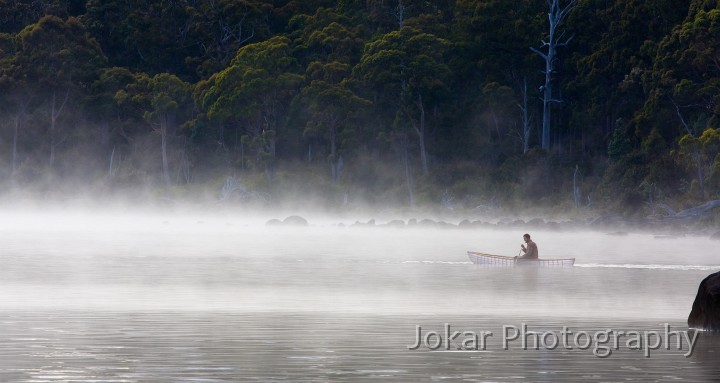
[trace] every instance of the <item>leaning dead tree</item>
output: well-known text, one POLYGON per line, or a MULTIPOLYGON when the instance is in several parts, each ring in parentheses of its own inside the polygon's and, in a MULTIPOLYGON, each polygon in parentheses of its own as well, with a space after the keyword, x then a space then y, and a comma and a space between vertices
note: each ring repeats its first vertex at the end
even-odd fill
POLYGON ((713 209, 720 207, 720 200, 711 200, 700 205, 679 211, 677 212, 666 204, 656 204, 656 207, 661 208, 667 212, 667 215, 663 216, 663 218, 691 219, 695 218, 699 218, 708 213, 713 209))
POLYGON ((544 52, 531 46, 530 49, 545 60, 545 84, 541 89, 543 93, 543 121, 541 147, 546 150, 550 148, 550 108, 551 104, 560 102, 560 100, 553 98, 552 85, 552 79, 556 61, 556 52, 557 48, 567 45, 573 37, 565 39, 564 32, 560 28, 564 20, 576 4, 576 0, 570 0, 563 7, 560 0, 547 0, 549 8, 548 14, 549 26, 549 36, 547 40, 541 40, 544 52))

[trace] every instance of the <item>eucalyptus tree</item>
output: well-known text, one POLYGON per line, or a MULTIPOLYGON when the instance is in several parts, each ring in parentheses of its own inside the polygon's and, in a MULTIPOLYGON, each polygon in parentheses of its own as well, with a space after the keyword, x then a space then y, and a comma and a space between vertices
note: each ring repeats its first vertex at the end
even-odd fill
POLYGON ((132 119, 134 105, 129 109, 117 104, 115 97, 118 92, 125 89, 136 81, 136 77, 127 68, 113 67, 102 70, 97 80, 92 83, 89 89, 90 93, 87 97, 85 103, 86 118, 98 127, 99 146, 102 152, 109 156, 108 163, 108 176, 113 177, 118 161, 117 156, 121 152, 118 148, 126 147, 133 143, 138 123, 132 119))
POLYGON ((428 173, 429 169, 427 149, 427 116, 429 108, 437 105, 448 90, 447 84, 451 77, 451 72, 444 56, 450 45, 448 41, 410 27, 403 27, 398 30, 387 33, 366 44, 363 55, 359 63, 354 69, 357 77, 371 87, 378 99, 382 99, 395 111, 395 124, 401 127, 409 124, 416 134, 420 152, 421 166, 424 174, 428 173))
MULTIPOLYGON (((460 110, 468 122, 457 126, 456 131, 464 125, 468 126, 460 137, 478 137, 477 141, 464 139, 467 156, 492 154, 496 158, 499 148, 496 142, 486 133, 496 131, 493 119, 477 121, 478 116, 496 115, 506 126, 507 133, 519 139, 524 154, 536 140, 532 132, 535 128, 534 117, 537 113, 536 88, 541 79, 536 68, 536 55, 527 48, 534 43, 544 27, 542 2, 523 0, 512 2, 497 0, 460 0, 455 2, 455 15, 453 21, 453 47, 452 54, 453 71, 457 80, 454 86, 466 106, 460 110), (494 90, 503 90, 497 98, 494 90)), ((509 152, 517 148, 504 148, 509 152)))
POLYGON ((271 35, 274 6, 272 1, 256 0, 222 0, 190 1, 186 0, 153 2, 134 0, 122 1, 88 0, 86 13, 82 19, 108 53, 111 65, 125 67, 133 71, 154 74, 164 72, 173 73, 186 80, 195 80, 208 77, 226 66, 239 47, 251 42, 262 41, 271 35))
POLYGON ((11 177, 15 176, 18 163, 18 144, 20 132, 24 127, 27 113, 31 99, 31 89, 26 81, 25 77, 21 75, 21 68, 17 66, 15 58, 17 47, 16 40, 14 35, 1 33, 0 36, 0 114, 5 121, 9 120, 12 127, 11 167, 10 172, 11 177))
POLYGON ((226 67, 239 48, 245 45, 265 40, 274 33, 273 16, 275 9, 272 0, 212 0, 197 2, 189 6, 191 19, 188 28, 188 36, 184 45, 188 48, 188 56, 186 60, 196 71, 201 78, 206 78, 226 67))
POLYGON ((322 62, 326 63, 334 61, 350 64, 357 62, 361 56, 365 40, 370 34, 369 30, 363 25, 361 20, 344 15, 333 8, 319 8, 316 12, 310 15, 297 15, 290 22, 289 38, 293 39, 296 55, 303 65, 313 62, 322 62))
POLYGON ((134 72, 156 73, 167 72, 178 74, 190 75, 184 59, 189 56, 186 42, 192 15, 186 1, 150 2, 135 0, 119 1, 87 0, 87 13, 81 18, 87 27, 97 38, 103 49, 107 54, 111 66, 125 67, 134 72))
POLYGON ((644 110, 645 116, 667 117, 672 115, 674 123, 669 124, 667 120, 663 121, 667 128, 662 130, 665 139, 671 139, 685 133, 697 136, 707 128, 717 126, 720 122, 720 67, 717 58, 720 54, 720 5, 716 5, 707 10, 702 8, 690 13, 682 23, 656 45, 653 67, 643 73, 643 83, 650 92, 644 110))
POLYGON ((162 174, 161 179, 167 187, 172 185, 168 155, 170 138, 177 134, 178 126, 189 118, 187 111, 191 111, 190 85, 172 74, 163 73, 150 77, 146 74, 142 73, 137 75, 135 81, 116 93, 115 100, 120 106, 129 105, 135 108, 152 130, 160 136, 161 140, 160 154, 162 174))
POLYGON ((313 63, 308 68, 310 83, 302 89, 301 96, 302 103, 308 106, 309 117, 303 134, 307 137, 321 137, 328 143, 329 149, 328 160, 330 164, 332 179, 336 181, 340 178, 343 163, 342 156, 343 152, 351 149, 357 135, 357 122, 371 103, 355 94, 348 85, 347 75, 350 71, 349 65, 336 62, 332 62, 327 64, 313 63))
POLYGON ((28 83, 34 90, 34 94, 43 99, 48 109, 49 125, 46 132, 49 149, 49 166, 52 170, 55 161, 57 148, 68 136, 61 131, 59 120, 69 103, 78 103, 82 95, 97 76, 99 69, 105 65, 106 60, 98 44, 87 32, 83 25, 73 17, 63 20, 54 16, 44 16, 38 23, 28 26, 18 34, 18 49, 13 59, 16 70, 13 75, 28 83))
POLYGON ((52 15, 64 19, 70 16, 78 16, 84 13, 85 7, 85 0, 46 0, 42 1, 32 0, 0 0, 0 33, 17 33, 29 25, 37 23, 43 16, 52 15))
MULTIPOLYGON (((688 134, 683 135, 679 142, 679 151, 681 159, 684 160, 686 166, 691 169, 691 173, 695 173, 695 180, 692 184, 697 186, 693 188, 698 194, 702 201, 708 196, 708 191, 715 190, 720 186, 720 145, 720 133, 718 129, 708 128, 698 137, 688 134), (708 180, 712 181, 712 187, 708 187, 708 180)), ((715 191, 713 197, 718 196, 715 191)))
POLYGON ((689 0, 626 1, 600 2, 580 0, 566 21, 568 30, 574 37, 572 47, 561 64, 563 72, 568 80, 564 89, 568 104, 569 116, 567 120, 577 134, 574 139, 579 140, 583 155, 604 155, 607 148, 607 138, 612 136, 617 129, 626 129, 618 124, 632 120, 635 113, 643 107, 646 95, 641 79, 645 71, 652 67, 657 44, 679 23, 686 17, 689 0))
POLYGON ((668 147, 677 141, 686 157, 692 158, 695 165, 694 177, 699 187, 700 195, 705 197, 707 189, 705 180, 709 171, 717 159, 714 155, 708 155, 708 147, 717 147, 717 133, 714 129, 720 124, 720 66, 717 59, 720 55, 720 5, 694 0, 690 5, 688 16, 663 39, 653 47, 655 54, 652 67, 642 73, 642 83, 648 94, 644 107, 635 117, 634 123, 643 140, 643 147, 653 132, 660 136, 668 147))
POLYGON ((543 59, 545 66, 544 72, 545 78, 544 86, 542 88, 543 98, 543 117, 541 147, 547 151, 550 147, 551 111, 550 108, 551 104, 560 102, 560 99, 556 98, 553 92, 553 82, 557 58, 557 48, 567 45, 573 36, 566 36, 565 31, 562 27, 565 20, 576 4, 576 0, 547 0, 548 6, 548 34, 547 38, 542 40, 541 50, 534 47, 529 48, 543 59))
MULTIPOLYGON (((297 60, 292 56, 291 41, 285 37, 277 36, 265 41, 247 45, 240 48, 227 68, 211 77, 208 81, 202 84, 203 91, 199 98, 201 108, 207 113, 208 118, 225 125, 233 130, 238 130, 245 138, 243 142, 247 143, 254 153, 254 164, 265 169, 269 177, 274 173, 276 154, 276 138, 278 131, 284 125, 290 103, 299 90, 304 77, 298 71, 297 60)), ((244 152, 244 143, 240 150, 244 152)))
POLYGON ((296 56, 306 64, 305 83, 295 102, 295 110, 302 110, 300 121, 304 121, 303 137, 309 140, 308 147, 308 160, 312 159, 312 144, 318 141, 327 147, 331 178, 336 181, 340 178, 343 162, 348 160, 347 154, 357 147, 357 141, 361 135, 359 131, 362 126, 360 122, 366 114, 369 101, 357 95, 352 85, 351 69, 361 56, 367 30, 364 26, 356 24, 347 16, 339 13, 334 8, 320 8, 312 15, 304 15, 294 18, 290 23, 300 28, 290 33, 297 45, 296 56))
POLYGON ((402 27, 406 25, 416 27, 413 21, 422 23, 431 28, 423 30, 441 36, 440 30, 448 31, 450 26, 450 20, 453 16, 455 1, 444 0, 440 1, 406 0, 344 0, 338 3, 338 9, 349 14, 355 12, 362 17, 364 23, 373 34, 384 34, 402 27))

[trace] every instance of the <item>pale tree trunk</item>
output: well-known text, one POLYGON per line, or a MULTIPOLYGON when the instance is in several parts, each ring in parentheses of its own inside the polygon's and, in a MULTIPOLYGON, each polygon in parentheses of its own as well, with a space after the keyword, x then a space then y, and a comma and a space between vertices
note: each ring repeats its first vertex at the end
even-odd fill
POLYGON ((337 147, 336 140, 337 134, 335 125, 331 124, 329 131, 330 151, 330 157, 331 177, 333 181, 337 181, 338 177, 337 170, 337 157, 336 159, 337 151, 337 147))
POLYGON ((276 173, 276 146, 275 137, 278 131, 277 129, 278 125, 277 123, 278 119, 276 108, 273 106, 266 109, 266 111, 262 117, 262 127, 260 130, 260 135, 263 142, 262 148, 258 150, 263 151, 269 155, 270 161, 265 161, 265 171, 268 181, 272 182, 276 173), (269 136, 265 136, 265 132, 272 132, 273 134, 269 136))
POLYGON ((18 147, 19 135, 25 125, 28 106, 30 102, 30 95, 26 93, 16 95, 17 109, 13 121, 13 141, 12 150, 11 179, 16 176, 18 168, 18 147))
POLYGON ((245 152, 244 148, 245 146, 241 139, 240 148, 240 154, 241 170, 244 170, 245 168, 245 162, 244 157, 245 152))
POLYGON ((550 147, 550 134, 551 112, 550 107, 552 95, 552 86, 550 73, 552 72, 550 61, 548 61, 546 68, 547 73, 546 76, 544 89, 543 94, 543 121, 542 134, 541 145, 542 149, 548 150, 550 147))
POLYGON ((170 167, 168 163, 168 156, 167 152, 168 142, 168 131, 171 119, 169 111, 160 114, 159 123, 153 127, 153 130, 160 135, 160 155, 162 163, 162 169, 160 177, 161 177, 166 187, 172 186, 172 182, 170 179, 170 167))
POLYGON ((411 119, 413 127, 418 136, 420 151, 420 155, 423 174, 427 175, 429 171, 428 162, 425 141, 425 132, 426 128, 425 115, 425 110, 421 94, 418 94, 417 105, 420 113, 419 118, 418 124, 415 124, 414 120, 411 119))
POLYGON ((161 138, 161 145, 162 167, 162 174, 163 180, 166 186, 169 187, 171 186, 171 181, 169 171, 168 158, 167 151, 168 121, 168 117, 166 113, 162 115, 160 125, 159 131, 161 138))
POLYGON ((330 126, 329 133, 330 152, 330 156, 331 176, 333 181, 337 181, 340 179, 342 170, 342 158, 338 154, 337 142, 339 119, 333 117, 332 120, 328 122, 330 126))
POLYGON ((192 179, 191 175, 190 162, 187 153, 187 144, 183 144, 183 149, 181 153, 180 163, 178 167, 176 178, 176 184, 180 184, 182 180, 182 182, 186 184, 190 184, 192 179))
POLYGON ((494 127, 496 128, 496 133, 499 140, 501 136, 502 136, 500 130, 500 124, 494 109, 492 109, 490 113, 490 114, 492 118, 494 127))
POLYGON ((276 173, 276 146, 275 137, 273 136, 268 139, 268 151, 270 154, 271 162, 268 164, 266 164, 266 169, 267 177, 269 181, 273 181, 276 173))
POLYGON ((20 126, 20 121, 21 117, 19 113, 14 119, 13 139, 12 156, 12 168, 11 177, 15 177, 17 169, 17 150, 18 138, 20 126))
POLYGON ((56 104, 56 92, 53 92, 51 102, 51 122, 49 134, 50 142, 50 151, 49 166, 51 170, 54 166, 55 159, 56 153, 56 148, 61 142, 57 140, 57 120, 61 114, 65 106, 69 96, 69 90, 68 90, 62 103, 59 107, 56 104))
POLYGON ((405 7, 402 3, 402 1, 398 1, 398 5, 396 9, 395 16, 398 23, 399 29, 402 29, 404 22, 404 17, 405 7))
POLYGON ((411 207, 415 205, 414 199, 413 184, 413 180, 411 171, 409 158, 407 140, 405 134, 406 133, 402 133, 401 142, 402 148, 402 157, 404 168, 406 181, 407 193, 408 191, 409 204, 411 207))
POLYGON ((113 174, 113 166, 115 151, 115 147, 113 147, 110 157, 109 162, 108 177, 111 178, 113 174))
POLYGON ((577 164, 576 166, 573 177, 573 195, 576 209, 580 207, 580 202, 581 196, 580 189, 578 185, 578 179, 577 181, 579 171, 579 167, 577 164))
POLYGON ((550 107, 552 103, 560 102, 560 100, 553 99, 552 84, 552 78, 554 69, 556 62, 556 49, 567 44, 571 40, 560 41, 563 37, 564 32, 558 30, 563 21, 575 5, 576 0, 571 0, 564 6, 560 5, 561 0, 547 0, 549 8, 548 14, 549 26, 549 37, 547 41, 542 40, 542 46, 548 50, 544 53, 534 47, 529 48, 537 54, 542 57, 545 62, 545 83, 543 89, 543 121, 541 141, 541 148, 547 150, 550 148, 550 138, 551 120, 550 115, 551 111, 550 107))
POLYGON ((531 128, 531 123, 530 118, 528 101, 527 84, 527 78, 523 78, 523 85, 522 94, 523 100, 522 104, 518 105, 521 111, 522 123, 521 141, 522 143, 522 153, 525 154, 529 149, 529 143, 531 128))
POLYGON ((68 100, 69 96, 69 88, 62 103, 59 107, 56 104, 56 92, 53 92, 51 102, 51 124, 49 133, 50 139, 50 151, 49 166, 51 170, 54 166, 55 159, 56 153, 56 147, 63 142, 62 140, 58 141, 57 136, 57 120, 61 114, 68 100))
POLYGON ((56 99, 56 94, 57 93, 53 92, 51 102, 51 123, 49 132, 50 144, 50 149, 49 166, 51 170, 54 166, 55 156, 55 137, 56 115, 55 107, 56 99))
POLYGON ((706 194, 705 189, 704 168, 703 166, 700 152, 698 148, 695 148, 692 155, 696 164, 697 170, 697 174, 700 190, 701 195, 701 199, 705 199, 706 194))

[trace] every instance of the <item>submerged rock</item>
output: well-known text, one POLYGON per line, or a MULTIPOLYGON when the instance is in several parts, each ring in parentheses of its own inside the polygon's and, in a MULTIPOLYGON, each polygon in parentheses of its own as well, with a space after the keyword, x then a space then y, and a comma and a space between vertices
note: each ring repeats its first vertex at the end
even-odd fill
POLYGON ((465 219, 458 223, 458 227, 463 228, 468 228, 472 226, 472 222, 467 219, 465 219))
POLYGON ((433 227, 437 225, 438 224, 434 221, 430 219, 422 219, 422 220, 418 222, 418 226, 429 227, 433 227))
POLYGON ((385 225, 388 227, 405 227, 405 222, 401 220, 392 220, 385 225))
POLYGON ((627 236, 629 233, 625 231, 617 231, 613 232, 609 232, 605 234, 607 235, 612 236, 627 236))
POLYGON ((283 220, 283 224, 287 226, 308 226, 308 222, 305 218, 298 216, 289 216, 283 220))
POLYGON ((716 332, 720 332, 720 272, 716 272, 705 278, 700 284, 697 295, 693 304, 688 320, 688 327, 693 328, 716 332))
POLYGON ((371 219, 366 223, 365 223, 358 221, 351 225, 353 227, 375 227, 375 219, 371 219))
POLYGON ((265 225, 268 226, 279 226, 283 224, 279 219, 272 219, 268 221, 267 221, 265 225))
POLYGON ((444 229, 457 228, 458 226, 454 224, 443 221, 439 221, 437 222, 436 222, 435 226, 439 228, 444 229))

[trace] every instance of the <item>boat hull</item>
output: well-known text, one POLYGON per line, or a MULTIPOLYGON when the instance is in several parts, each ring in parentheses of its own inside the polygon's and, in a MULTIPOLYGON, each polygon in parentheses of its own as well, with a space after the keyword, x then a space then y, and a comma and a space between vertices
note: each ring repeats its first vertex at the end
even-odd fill
POLYGON ((474 264, 487 266, 504 267, 523 267, 554 268, 573 267, 576 258, 554 259, 546 259, 528 260, 515 257, 510 257, 476 252, 468 251, 468 257, 474 264))

